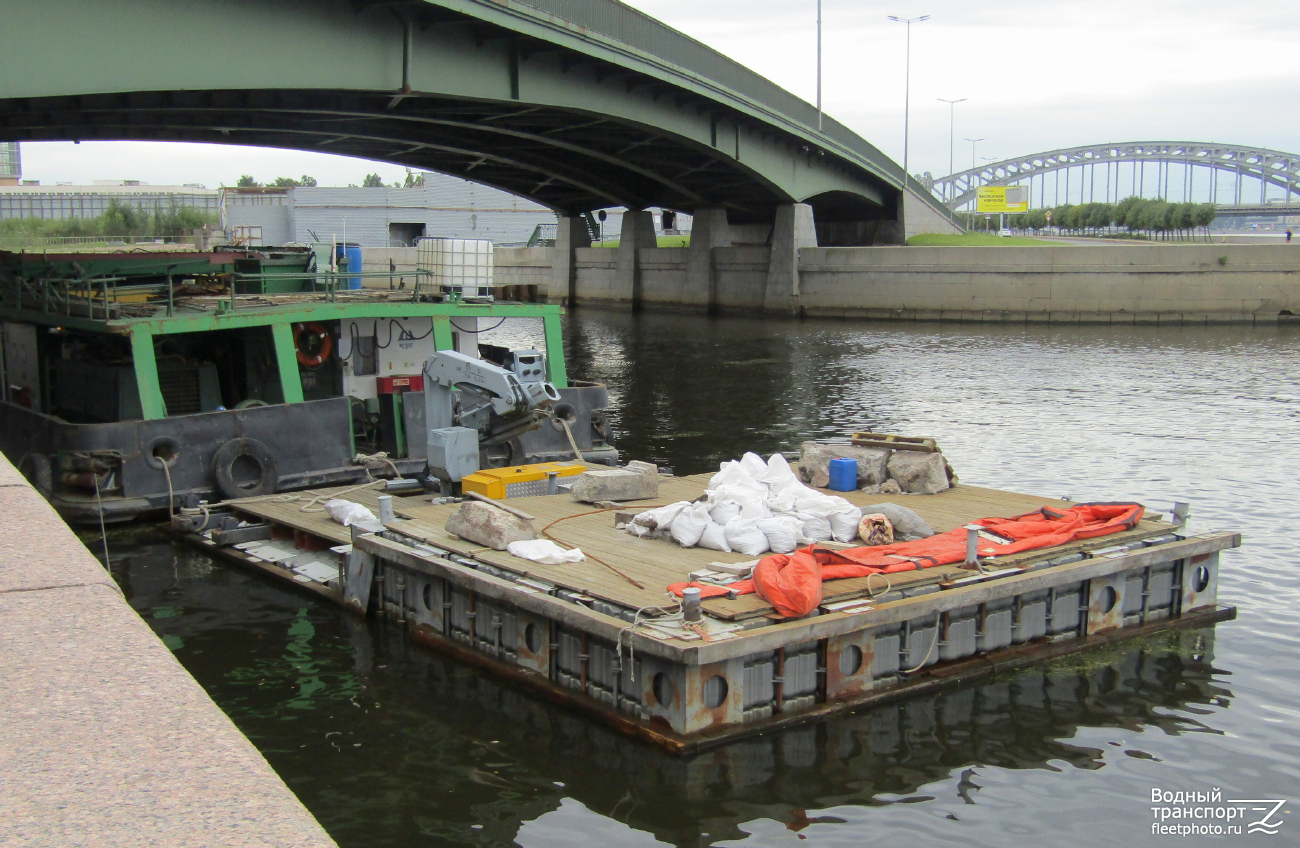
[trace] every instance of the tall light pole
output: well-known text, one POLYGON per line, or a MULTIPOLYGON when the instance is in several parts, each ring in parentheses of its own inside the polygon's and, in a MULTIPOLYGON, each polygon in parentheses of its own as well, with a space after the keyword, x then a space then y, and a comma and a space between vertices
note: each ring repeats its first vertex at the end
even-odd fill
POLYGON ((950 104, 950 153, 949 176, 954 172, 954 145, 955 103, 965 102, 968 98, 963 98, 954 100, 950 100, 942 98, 936 98, 940 101, 950 104))
POLYGON ((816 101, 818 121, 818 130, 822 131, 822 9, 822 0, 817 0, 816 40, 817 44, 816 94, 816 101))
POLYGON ((976 144, 986 139, 982 138, 976 139, 966 138, 963 140, 970 142, 972 145, 972 163, 971 170, 976 169, 976 144))
POLYGON ((910 26, 914 23, 920 23, 930 19, 929 14, 913 18, 900 18, 896 16, 888 16, 888 20, 906 24, 907 29, 906 44, 905 73, 905 124, 904 159, 903 166, 904 172, 903 189, 907 190, 907 184, 910 177, 909 164, 909 143, 910 71, 910 26))

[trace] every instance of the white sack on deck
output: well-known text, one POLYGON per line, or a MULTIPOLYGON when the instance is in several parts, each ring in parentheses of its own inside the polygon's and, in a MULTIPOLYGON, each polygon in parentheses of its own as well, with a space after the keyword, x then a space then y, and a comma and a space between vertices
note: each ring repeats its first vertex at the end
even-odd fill
POLYGON ((804 545, 831 540, 833 536, 832 528, 828 519, 807 513, 796 513, 796 518, 799 522, 799 544, 804 545))
POLYGON ((636 536, 641 537, 660 534, 669 530, 674 519, 684 510, 692 505, 687 501, 680 501, 669 505, 648 510, 637 514, 627 526, 628 532, 636 536))
POLYGON ((692 547, 698 544, 704 531, 711 521, 709 515, 707 503, 699 503, 681 512, 673 519, 670 530, 673 539, 683 547, 692 547))
POLYGON ((761 520, 756 523, 756 527, 763 532, 767 540, 771 552, 779 554, 787 554, 792 552, 798 547, 799 529, 799 522, 794 516, 784 515, 761 520))
POLYGON ((703 499, 694 505, 684 502, 638 515, 627 529, 635 535, 644 536, 669 528, 673 538, 684 547, 697 546, 708 529, 708 547, 719 550, 717 534, 708 525, 723 525, 727 545, 733 550, 756 556, 769 550, 787 554, 799 545, 830 540, 849 542, 855 538, 862 511, 843 498, 823 493, 801 483, 784 457, 777 453, 765 462, 756 454, 746 453, 740 460, 720 463, 720 471, 711 478, 703 499), (657 514, 664 510, 675 510, 670 516, 662 517, 657 514))
POLYGON ((538 539, 512 542, 507 545, 506 551, 514 556, 538 563, 553 565, 565 563, 574 563, 583 561, 585 557, 581 550, 576 548, 569 550, 563 548, 553 541, 548 539, 538 539))
POLYGON ((698 545, 699 547, 730 553, 733 549, 729 546, 726 533, 723 526, 711 520, 701 535, 698 545))
POLYGON ((740 516, 742 509, 741 504, 735 500, 730 498, 726 498, 718 502, 710 511, 710 516, 713 521, 720 525, 725 525, 731 520, 740 516))
POLYGON ((770 548, 766 535, 758 527, 760 519, 750 519, 738 518, 731 521, 725 528, 727 542, 732 550, 750 556, 757 556, 767 552, 770 548))
POLYGON ((364 521, 374 521, 378 518, 367 508, 360 504, 342 499, 334 498, 322 504, 332 519, 346 527, 364 521))

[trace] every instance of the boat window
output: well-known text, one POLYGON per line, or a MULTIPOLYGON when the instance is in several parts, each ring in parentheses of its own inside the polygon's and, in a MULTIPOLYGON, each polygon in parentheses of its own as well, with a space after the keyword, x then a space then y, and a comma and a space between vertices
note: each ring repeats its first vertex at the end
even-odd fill
POLYGON ((75 423, 103 423, 142 417, 129 339, 122 335, 51 328, 44 336, 43 356, 47 366, 47 408, 51 414, 75 423))
POLYGON ((267 326, 156 336, 155 345, 159 384, 169 416, 280 403, 283 399, 271 328, 267 326))

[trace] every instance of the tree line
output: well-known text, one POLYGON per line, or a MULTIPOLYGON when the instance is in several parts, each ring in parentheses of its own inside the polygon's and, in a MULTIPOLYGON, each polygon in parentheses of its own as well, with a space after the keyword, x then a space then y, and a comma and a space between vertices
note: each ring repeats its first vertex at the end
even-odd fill
MULTIPOLYGON (((1115 204, 1105 203, 1069 204, 1007 216, 1007 225, 1015 229, 1039 231, 1054 228, 1064 235, 1113 235, 1120 229, 1130 236, 1166 240, 1182 240, 1196 237, 1201 231, 1208 238, 1208 227, 1217 218, 1217 206, 1211 203, 1180 203, 1131 196, 1115 204)), ((982 213, 964 213, 966 229, 996 229, 996 216, 991 221, 982 213)))
MULTIPOLYGON (((236 187, 243 188, 272 187, 318 187, 318 182, 313 176, 305 174, 298 178, 280 176, 265 184, 261 183, 253 175, 245 174, 240 176, 236 182, 236 187)), ((421 187, 424 183, 424 177, 422 173, 407 172, 404 181, 394 181, 390 187, 403 188, 421 187)), ((363 179, 360 187, 388 187, 378 173, 369 173, 363 179)), ((348 187, 358 187, 355 183, 348 187)))

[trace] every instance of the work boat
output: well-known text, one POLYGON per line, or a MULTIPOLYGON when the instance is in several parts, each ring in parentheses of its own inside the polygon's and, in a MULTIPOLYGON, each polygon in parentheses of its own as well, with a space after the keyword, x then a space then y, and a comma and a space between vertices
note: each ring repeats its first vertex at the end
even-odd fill
POLYGON ((3 352, 3 399, 0 403, 0 447, 68 521, 115 522, 200 502, 394 477, 414 486, 427 470, 422 367, 438 351, 456 352, 463 408, 451 410, 455 424, 474 429, 479 466, 489 468, 571 459, 616 465, 606 420, 607 393, 604 385, 569 383, 563 355, 560 306, 462 297, 462 290, 440 286, 426 271, 393 276, 316 270, 311 248, 220 249, 203 253, 44 255, 0 253, 0 348, 3 352), (516 350, 480 343, 480 334, 512 322, 531 322, 521 331, 545 342, 542 349, 516 350), (367 276, 383 276, 379 288, 361 288, 367 276), (493 392, 512 392, 508 403, 493 392))

